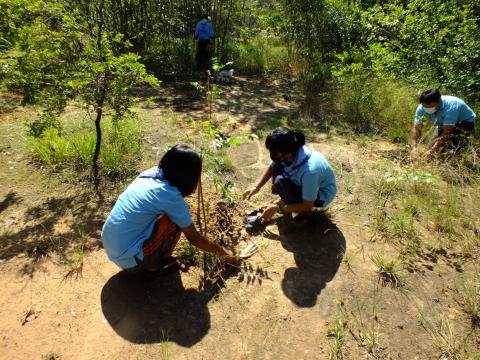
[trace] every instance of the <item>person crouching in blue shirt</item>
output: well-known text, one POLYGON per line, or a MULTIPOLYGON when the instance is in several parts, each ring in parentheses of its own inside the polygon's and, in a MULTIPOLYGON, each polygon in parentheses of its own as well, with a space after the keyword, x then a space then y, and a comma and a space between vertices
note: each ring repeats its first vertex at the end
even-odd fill
POLYGON ((178 241, 182 232, 193 245, 204 251, 221 254, 227 262, 236 262, 240 259, 230 251, 210 241, 198 233, 192 222, 189 208, 184 199, 195 191, 201 175, 202 163, 201 159, 195 151, 186 145, 179 144, 170 149, 161 159, 159 165, 141 173, 120 196, 116 202, 103 227, 102 234, 103 244, 109 259, 128 272, 152 272, 160 270, 166 259, 170 257, 174 248, 178 241))
POLYGON ((244 198, 249 199, 261 189, 268 181, 272 178, 272 193, 280 196, 279 201, 265 207, 261 220, 263 223, 269 221, 277 212, 291 216, 292 213, 301 214, 308 214, 315 207, 326 208, 335 196, 337 191, 335 175, 333 169, 323 155, 306 146, 304 134, 297 130, 279 127, 269 134, 266 139, 266 147, 270 153, 271 163, 255 186, 244 193, 244 198))
POLYGON ((429 159, 435 154, 444 150, 446 145, 452 145, 455 149, 465 145, 463 139, 472 134, 474 130, 476 115, 472 109, 462 100, 453 96, 442 96, 438 89, 428 89, 422 93, 419 100, 420 104, 417 108, 414 123, 412 142, 412 151, 415 155, 418 150, 418 143, 421 138, 423 125, 424 121, 433 122, 436 128, 426 154, 429 159))

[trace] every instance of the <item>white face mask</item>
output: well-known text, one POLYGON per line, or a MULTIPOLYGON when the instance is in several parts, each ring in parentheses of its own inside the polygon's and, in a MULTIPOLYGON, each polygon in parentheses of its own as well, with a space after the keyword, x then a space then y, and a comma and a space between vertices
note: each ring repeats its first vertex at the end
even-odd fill
POLYGON ((437 111, 436 108, 437 107, 425 108, 423 105, 423 110, 428 114, 433 114, 437 111))

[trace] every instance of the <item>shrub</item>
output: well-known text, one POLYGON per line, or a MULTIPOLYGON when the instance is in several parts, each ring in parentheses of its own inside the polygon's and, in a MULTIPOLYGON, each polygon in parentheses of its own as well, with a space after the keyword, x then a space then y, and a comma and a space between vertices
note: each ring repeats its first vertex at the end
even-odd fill
MULTIPOLYGON (((86 171, 90 167, 95 147, 96 138, 93 129, 88 127, 78 127, 63 135, 56 128, 50 127, 44 131, 40 137, 30 137, 27 143, 36 158, 47 165, 86 171)), ((108 120, 103 123, 103 146, 100 156, 100 163, 104 176, 111 178, 122 178, 132 173, 135 169, 135 164, 141 156, 141 139, 140 124, 134 117, 119 121, 108 120)))
POLYGON ((383 135, 388 137, 391 141, 405 143, 409 142, 417 102, 416 100, 417 90, 400 81, 375 79, 363 74, 350 74, 342 78, 338 91, 337 102, 341 115, 341 122, 346 126, 357 132, 383 135))
POLYGON ((121 178, 129 174, 135 169, 135 165, 141 156, 141 137, 140 124, 138 120, 134 118, 115 122, 107 122, 104 126, 104 146, 100 155, 100 161, 101 167, 106 176, 112 178, 121 178))
POLYGON ((289 64, 287 48, 283 45, 274 43, 276 41, 270 41, 266 38, 259 35, 247 43, 241 43, 233 44, 231 50, 233 65, 233 67, 241 73, 249 75, 258 74, 266 75, 272 73, 278 76, 288 73, 289 69, 289 64))
POLYGON ((35 156, 41 161, 50 166, 61 165, 66 164, 71 157, 71 145, 69 141, 63 137, 59 135, 58 129, 51 127, 44 130, 42 135, 39 137, 33 137, 28 139, 27 144, 35 156))

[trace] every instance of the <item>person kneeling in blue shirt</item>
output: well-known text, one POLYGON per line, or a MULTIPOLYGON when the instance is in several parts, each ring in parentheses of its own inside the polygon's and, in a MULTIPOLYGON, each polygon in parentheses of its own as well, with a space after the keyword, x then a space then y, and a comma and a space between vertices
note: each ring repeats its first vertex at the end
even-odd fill
POLYGON ((464 143, 462 140, 473 133, 476 119, 476 115, 472 109, 462 100, 453 96, 441 96, 439 89, 428 89, 422 93, 419 100, 420 104, 417 108, 414 123, 412 142, 412 150, 414 154, 417 152, 419 140, 421 139, 423 124, 425 120, 434 123, 436 128, 426 156, 430 157, 434 154, 442 151, 448 143, 455 148, 461 147, 464 143))
POLYGON ((271 163, 255 186, 244 193, 244 198, 249 199, 261 189, 268 181, 272 178, 272 194, 279 194, 280 198, 276 203, 269 205, 265 208, 261 218, 262 223, 269 221, 276 212, 287 214, 307 214, 315 207, 320 207, 324 208, 329 205, 335 196, 337 191, 335 175, 333 169, 323 155, 306 146, 304 134, 297 130, 279 127, 269 134, 266 139, 266 147, 270 153, 271 163))
POLYGON ((192 244, 202 250, 222 255, 227 262, 238 262, 239 258, 230 251, 210 241, 198 233, 192 222, 189 208, 184 199, 195 191, 201 175, 202 163, 201 159, 195 151, 186 145, 179 144, 170 149, 161 159, 159 165, 141 173, 119 197, 105 223, 102 230, 102 240, 109 259, 125 270, 135 273, 146 271, 153 272, 160 269, 165 259, 169 258, 182 232, 192 244))

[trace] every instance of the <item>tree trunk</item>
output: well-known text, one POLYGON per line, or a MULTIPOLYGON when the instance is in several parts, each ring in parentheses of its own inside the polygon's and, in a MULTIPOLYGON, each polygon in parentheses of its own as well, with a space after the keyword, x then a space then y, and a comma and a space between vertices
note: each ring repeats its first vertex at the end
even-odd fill
POLYGON ((228 30, 228 26, 230 19, 232 9, 234 5, 233 0, 231 0, 225 23, 223 34, 221 42, 220 57, 221 55, 222 62, 226 62, 226 57, 224 53, 224 49, 225 41, 227 34, 228 30))
MULTIPOLYGON (((107 76, 104 73, 99 80, 98 86, 95 92, 96 106, 96 117, 95 121, 96 135, 96 142, 93 159, 92 160, 92 173, 95 191, 98 193, 99 183, 99 176, 98 161, 100 152, 102 136, 101 127, 101 122, 104 104, 106 97, 107 76)), ((104 20, 103 15, 105 1, 101 0, 99 7, 97 9, 98 20, 97 45, 97 50, 99 53, 102 61, 105 61, 103 52, 102 39, 104 20)))
POLYGON ((98 192, 99 184, 99 178, 98 159, 100 154, 101 142, 102 140, 101 121, 103 109, 103 105, 97 106, 96 113, 95 125, 96 133, 96 141, 93 159, 92 160, 92 173, 94 184, 94 188, 96 192, 98 192))

